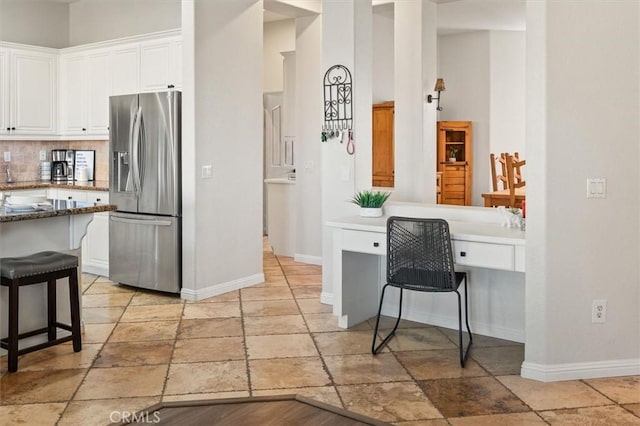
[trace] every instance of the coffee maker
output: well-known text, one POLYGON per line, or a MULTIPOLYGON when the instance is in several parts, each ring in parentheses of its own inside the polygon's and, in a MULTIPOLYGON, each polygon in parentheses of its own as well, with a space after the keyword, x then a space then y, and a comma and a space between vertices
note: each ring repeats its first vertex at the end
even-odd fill
POLYGON ((51 178, 53 182, 73 182, 74 178, 74 160, 75 154, 74 150, 60 149, 54 149, 52 152, 52 167, 51 178))

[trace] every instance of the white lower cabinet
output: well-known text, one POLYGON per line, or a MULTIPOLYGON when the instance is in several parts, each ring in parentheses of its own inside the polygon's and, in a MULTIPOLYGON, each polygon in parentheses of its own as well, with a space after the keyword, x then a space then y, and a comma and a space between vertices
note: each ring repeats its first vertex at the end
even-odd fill
MULTIPOLYGON (((94 218, 88 226, 86 235, 82 242, 82 272, 105 276, 109 275, 109 212, 94 213, 94 218)), ((101 203, 106 204, 109 202, 109 195, 108 191, 99 191, 77 190, 50 188, 48 192, 48 197, 56 199, 83 202, 101 203)))

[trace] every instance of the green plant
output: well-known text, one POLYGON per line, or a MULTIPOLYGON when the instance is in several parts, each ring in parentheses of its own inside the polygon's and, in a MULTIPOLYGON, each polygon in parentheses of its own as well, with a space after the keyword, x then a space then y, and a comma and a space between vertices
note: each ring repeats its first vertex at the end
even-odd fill
POLYGON ((388 199, 391 194, 378 191, 364 190, 356 193, 351 200, 351 202, 363 208, 379 208, 383 206, 384 202, 388 199))
POLYGON ((450 147, 450 153, 449 158, 456 158, 456 157, 458 150, 456 147, 450 147))

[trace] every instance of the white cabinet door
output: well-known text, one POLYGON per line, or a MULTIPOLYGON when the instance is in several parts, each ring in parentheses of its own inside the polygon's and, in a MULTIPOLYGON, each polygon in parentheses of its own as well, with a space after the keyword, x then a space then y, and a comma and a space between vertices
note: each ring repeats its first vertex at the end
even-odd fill
POLYGON ((10 113, 12 133, 15 126, 15 134, 55 134, 57 126, 57 89, 58 85, 57 72, 57 55, 17 49, 12 49, 10 57, 11 91, 11 109, 10 113))
POLYGON ((146 92, 152 92, 162 90, 166 90, 170 80, 170 70, 172 69, 171 58, 171 43, 167 40, 153 41, 142 43, 140 52, 141 56, 141 91, 146 92))
POLYGON ((63 55, 60 59, 60 72, 61 88, 60 92, 61 118, 61 133, 65 135, 77 135, 86 133, 86 87, 87 67, 85 55, 63 55))
POLYGON ((160 91, 175 88, 181 88, 182 82, 182 46, 181 37, 171 37, 165 39, 149 41, 141 43, 141 91, 146 92, 160 91))
POLYGON ((9 115, 10 102, 9 101, 9 50, 0 47, 0 135, 8 134, 10 132, 9 115))
MULTIPOLYGON (((87 233, 82 243, 82 268, 83 272, 91 273, 105 276, 109 276, 109 212, 95 213, 93 221, 89 225, 87 229, 87 233)), ((86 195, 86 201, 105 204, 109 202, 109 192, 105 191, 83 191, 86 195)))
POLYGON ((86 273, 90 273, 98 275, 109 276, 109 212, 102 213, 95 213, 92 221, 87 228, 87 233, 82 243, 82 271, 86 273))
POLYGON ((110 74, 109 51, 101 51, 99 52, 91 53, 87 55, 87 65, 88 75, 86 89, 86 103, 87 107, 86 116, 86 125, 88 133, 94 135, 108 135, 109 119, 110 74))
POLYGON ((140 86, 140 51, 139 44, 129 44, 112 49, 110 58, 111 80, 111 95, 117 95, 138 93, 140 86))
POLYGON ((173 81, 176 89, 182 90, 182 63, 183 65, 182 56, 182 42, 181 37, 177 37, 173 45, 172 53, 173 61, 172 59, 173 71, 173 81))

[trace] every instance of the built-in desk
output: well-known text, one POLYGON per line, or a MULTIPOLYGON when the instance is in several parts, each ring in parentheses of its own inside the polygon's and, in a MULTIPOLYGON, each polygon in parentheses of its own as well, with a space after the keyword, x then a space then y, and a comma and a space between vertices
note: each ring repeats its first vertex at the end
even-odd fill
MULTIPOLYGON (((524 341, 524 316, 525 231, 505 228, 496 223, 480 223, 448 219, 457 268, 469 272, 470 312, 472 331, 487 335, 515 340, 524 341), (518 317, 516 321, 512 321, 513 316, 518 317), (509 290, 509 286, 517 286, 509 290)), ((333 229, 332 281, 333 285, 333 313, 338 316, 339 327, 347 328, 375 316, 378 308, 379 295, 386 276, 386 216, 379 218, 366 218, 355 216, 330 221, 326 224, 333 229)), ((406 292, 406 302, 402 317, 412 320, 450 327, 457 327, 457 320, 454 295, 449 294, 437 295, 413 292, 406 292), (451 303, 445 299, 451 296, 451 303)), ((384 313, 396 315, 398 299, 394 296, 385 299, 384 313)))

